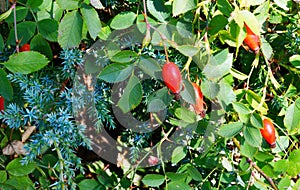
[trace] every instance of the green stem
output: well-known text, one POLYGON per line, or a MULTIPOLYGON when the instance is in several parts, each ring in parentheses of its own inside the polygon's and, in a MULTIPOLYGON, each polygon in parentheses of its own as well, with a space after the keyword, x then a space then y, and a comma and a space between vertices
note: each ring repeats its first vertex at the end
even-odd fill
POLYGON ((64 160, 62 156, 61 152, 58 146, 57 142, 54 141, 54 146, 57 153, 59 159, 60 169, 59 168, 60 172, 60 176, 59 176, 61 183, 61 189, 63 190, 65 189, 64 182, 64 176, 63 172, 64 168, 64 160))
POLYGON ((19 52, 19 43, 17 29, 16 13, 16 1, 13 5, 13 9, 14 19, 14 31, 15 35, 16 47, 16 51, 19 52))

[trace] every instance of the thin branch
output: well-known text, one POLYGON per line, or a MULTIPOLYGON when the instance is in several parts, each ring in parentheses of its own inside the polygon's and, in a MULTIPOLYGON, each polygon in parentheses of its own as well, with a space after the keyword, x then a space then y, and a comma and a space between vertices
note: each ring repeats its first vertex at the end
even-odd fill
MULTIPOLYGON (((272 178, 265 174, 250 158, 247 158, 247 162, 249 163, 251 167, 257 170, 269 183, 273 189, 278 190, 278 189, 272 179, 272 178)), ((239 149, 241 148, 240 145, 239 141, 235 138, 233 138, 233 141, 237 148, 239 149)))
POLYGON ((249 158, 247 160, 251 167, 255 168, 269 183, 272 187, 273 189, 278 190, 278 189, 272 179, 272 178, 265 174, 253 161, 249 158))
POLYGON ((17 33, 18 35, 17 30, 17 22, 16 18, 17 20, 16 13, 16 1, 15 1, 12 6, 13 7, 14 15, 14 31, 15 35, 16 47, 16 51, 19 52, 19 43, 18 37, 17 33))

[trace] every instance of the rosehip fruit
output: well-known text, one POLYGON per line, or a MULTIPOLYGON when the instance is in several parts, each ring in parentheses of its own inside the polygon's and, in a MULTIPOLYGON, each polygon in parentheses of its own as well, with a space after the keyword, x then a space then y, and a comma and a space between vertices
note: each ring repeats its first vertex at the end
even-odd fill
POLYGON ((252 30, 248 27, 246 23, 243 25, 245 25, 247 33, 245 40, 244 38, 244 43, 253 51, 257 54, 260 48, 260 41, 259 36, 252 32, 252 30))
POLYGON ((3 97, 0 96, 0 112, 4 110, 5 109, 4 104, 5 101, 3 97))
POLYGON ((196 83, 192 82, 193 88, 194 86, 195 96, 195 100, 196 104, 194 105, 193 106, 195 113, 202 116, 203 117, 205 116, 205 112, 204 107, 205 102, 203 100, 203 95, 200 88, 196 83))
POLYGON ((22 52, 26 51, 30 51, 30 45, 28 44, 24 44, 24 45, 20 47, 19 51, 22 52))
POLYGON ((182 77, 179 69, 177 65, 173 62, 168 62, 166 63, 165 63, 162 69, 162 77, 164 82, 169 89, 175 94, 179 94, 180 90, 181 92, 182 81, 182 77))
POLYGON ((273 124, 269 119, 265 118, 263 121, 263 124, 264 128, 260 129, 260 131, 263 137, 270 146, 271 148, 275 148, 276 146, 276 142, 275 129, 273 124))

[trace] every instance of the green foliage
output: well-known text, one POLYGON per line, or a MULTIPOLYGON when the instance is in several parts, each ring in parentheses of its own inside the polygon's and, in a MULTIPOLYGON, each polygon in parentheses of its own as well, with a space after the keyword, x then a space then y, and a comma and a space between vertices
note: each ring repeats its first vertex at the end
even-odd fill
POLYGON ((121 189, 144 188, 171 189, 299 189, 300 158, 299 151, 300 111, 299 86, 300 72, 300 53, 299 2, 283 0, 241 0, 232 2, 228 0, 206 1, 184 0, 100 0, 21 0, 12 4, 6 1, 0 6, 0 96, 5 99, 5 110, 0 110, 0 148, 4 154, 8 148, 14 149, 17 143, 25 147, 23 153, 15 151, 8 155, 0 155, 0 189, 121 189), (95 137, 98 132, 107 131, 112 135, 119 153, 117 158, 111 158, 111 164, 100 161, 98 157, 91 161, 88 154, 78 157, 84 148, 91 148, 90 143, 109 140, 95 137), (162 66, 168 61, 175 62, 181 71, 182 81, 180 94, 172 94, 162 79, 162 66), (269 118, 276 128, 276 147, 272 148, 263 138, 260 131, 263 127, 263 118, 269 118), (252 52, 244 41, 247 34, 245 24, 259 37, 258 52, 252 52), (197 97, 191 82, 197 83, 201 88, 201 102, 197 97), (132 116, 125 122, 133 128, 126 128, 118 118, 132 116), (30 44, 30 51, 18 52, 23 44, 30 44), (29 125, 36 127, 24 140, 29 125), (202 113, 197 116, 196 107, 200 105, 202 113), (91 126, 95 126, 95 131, 88 135, 91 126), (78 77, 80 71, 85 73, 78 77), (93 109, 84 107, 92 105, 93 109))

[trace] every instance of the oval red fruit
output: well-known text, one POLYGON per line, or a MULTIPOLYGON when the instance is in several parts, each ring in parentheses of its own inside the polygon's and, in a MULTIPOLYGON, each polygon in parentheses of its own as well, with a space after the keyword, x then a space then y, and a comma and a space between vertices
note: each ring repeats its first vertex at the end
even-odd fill
POLYGON ((266 141, 268 143, 269 143, 271 148, 275 148, 276 146, 276 142, 275 129, 273 124, 269 119, 266 118, 263 120, 263 124, 264 128, 260 129, 260 131, 263 137, 266 141))
POLYGON ((24 45, 20 47, 19 51, 22 52, 26 51, 30 51, 30 45, 28 44, 24 44, 24 45))
POLYGON ((247 33, 246 38, 245 37, 244 42, 250 49, 256 53, 258 53, 258 52, 260 48, 260 41, 259 36, 252 32, 252 31, 246 24, 245 22, 245 25, 247 33))
POLYGON ((205 102, 203 100, 203 96, 202 92, 200 88, 196 83, 192 82, 193 88, 194 86, 195 96, 195 101, 196 103, 197 104, 193 105, 193 107, 195 111, 195 113, 199 115, 199 114, 203 117, 205 116, 205 112, 204 107, 205 102))
POLYGON ((0 111, 3 111, 5 109, 4 105, 5 101, 3 97, 0 96, 0 111))
POLYGON ((166 85, 174 94, 178 94, 181 90, 182 82, 182 77, 179 69, 177 65, 173 62, 169 62, 165 63, 162 69, 162 76, 163 80, 166 85))

